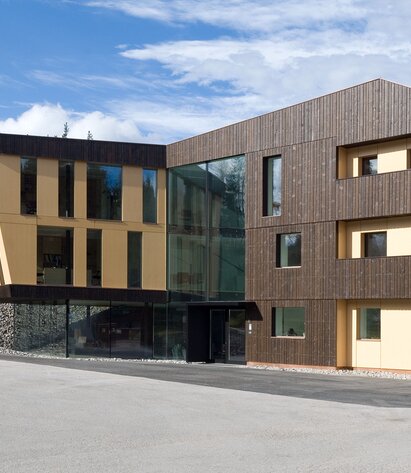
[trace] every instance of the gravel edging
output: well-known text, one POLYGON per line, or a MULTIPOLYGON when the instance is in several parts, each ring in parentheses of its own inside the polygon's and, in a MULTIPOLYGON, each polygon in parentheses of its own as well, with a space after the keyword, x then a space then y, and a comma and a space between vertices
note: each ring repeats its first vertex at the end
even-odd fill
MULTIPOLYGON (((411 381, 411 374, 388 371, 359 370, 306 368, 302 367, 301 368, 293 367, 292 368, 267 366, 263 364, 250 366, 246 365, 230 365, 228 366, 243 369, 251 369, 269 371, 274 371, 298 373, 327 375, 330 376, 347 376, 364 377, 388 379, 404 380, 411 381)), ((133 359, 115 358, 93 357, 84 357, 68 358, 52 355, 17 351, 0 347, 0 355, 6 355, 28 358, 54 359, 65 360, 95 361, 108 362, 127 362, 140 363, 194 365, 197 364, 207 364, 203 362, 196 363, 188 362, 183 360, 157 359, 133 359)))

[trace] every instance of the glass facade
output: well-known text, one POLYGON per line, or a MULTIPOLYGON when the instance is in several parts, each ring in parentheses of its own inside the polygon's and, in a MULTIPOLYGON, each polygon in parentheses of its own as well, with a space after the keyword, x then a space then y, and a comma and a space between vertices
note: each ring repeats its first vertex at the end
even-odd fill
POLYGON ((37 284, 64 285, 72 285, 73 260, 73 229, 68 229, 56 227, 45 227, 39 226, 37 236, 37 284))
POLYGON ((87 173, 87 218, 92 219, 121 220, 122 192, 122 170, 121 166, 114 166, 95 164, 88 164, 87 173))
POLYGON ((21 181, 21 214, 35 215, 37 211, 37 160, 33 158, 21 158, 20 163, 20 169, 21 173, 20 177, 21 181))
POLYGON ((128 264, 127 268, 128 272, 128 287, 133 288, 141 288, 141 242, 142 236, 140 232, 128 232, 128 264))
POLYGON ((101 286, 101 282, 102 278, 101 272, 102 248, 102 230, 92 230, 88 229, 87 232, 87 286, 101 286))
POLYGON ((177 167, 169 170, 168 193, 169 210, 168 231, 168 286, 171 291, 184 294, 183 300, 242 300, 244 296, 244 268, 245 264, 244 223, 245 171, 245 156, 239 156, 200 164, 177 167))
POLYGON ((151 169, 143 169, 143 223, 157 223, 157 170, 151 169))
POLYGON ((59 217, 74 217, 74 162, 70 161, 59 161, 59 217))

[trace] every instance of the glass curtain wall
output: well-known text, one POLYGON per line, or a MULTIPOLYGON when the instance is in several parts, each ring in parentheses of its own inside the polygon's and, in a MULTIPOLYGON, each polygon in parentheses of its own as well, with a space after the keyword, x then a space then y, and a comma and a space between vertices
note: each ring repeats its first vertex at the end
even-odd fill
POLYGON ((244 226, 245 166, 244 155, 195 165, 191 165, 170 169, 168 174, 169 194, 168 249, 169 265, 168 284, 170 291, 181 294, 184 300, 240 300, 244 298, 244 273, 245 259, 244 226))

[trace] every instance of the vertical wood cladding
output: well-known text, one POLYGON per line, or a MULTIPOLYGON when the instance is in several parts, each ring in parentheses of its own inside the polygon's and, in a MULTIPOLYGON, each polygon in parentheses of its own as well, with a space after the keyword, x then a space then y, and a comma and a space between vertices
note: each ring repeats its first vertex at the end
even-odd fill
POLYGON ((411 214, 411 170, 347 179, 337 180, 337 147, 390 139, 409 135, 411 131, 411 88, 378 79, 208 133, 167 146, 167 166, 171 167, 242 154, 247 157, 246 207, 246 299, 256 303, 255 313, 248 311, 253 324, 253 333, 247 337, 247 360, 264 362, 336 366, 336 300, 343 299, 411 298, 411 257, 406 257, 342 260, 337 260, 337 221, 411 214), (263 216, 263 159, 276 155, 282 155, 282 199, 280 216, 263 216), (305 307, 306 339, 271 338, 271 311, 273 307, 305 307), (302 250, 302 262, 299 268, 276 268, 276 234, 301 232, 302 250))

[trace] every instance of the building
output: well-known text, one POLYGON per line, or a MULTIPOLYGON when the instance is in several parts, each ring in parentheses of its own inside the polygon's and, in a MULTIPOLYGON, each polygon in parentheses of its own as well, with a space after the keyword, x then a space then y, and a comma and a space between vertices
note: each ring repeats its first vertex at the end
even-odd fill
POLYGON ((13 349, 54 351, 71 356, 97 355, 293 365, 411 370, 411 150, 411 88, 378 79, 163 147, 159 146, 23 136, 0 135, 0 344, 13 349))

